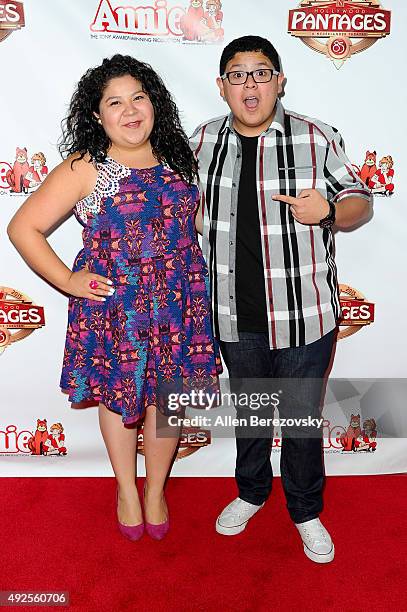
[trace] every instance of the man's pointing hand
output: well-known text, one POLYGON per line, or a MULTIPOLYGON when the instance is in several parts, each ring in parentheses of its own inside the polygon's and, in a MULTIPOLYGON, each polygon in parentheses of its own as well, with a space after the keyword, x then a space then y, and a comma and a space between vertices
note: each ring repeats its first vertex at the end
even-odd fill
POLYGON ((279 194, 273 195, 271 199, 285 202, 290 206, 290 210, 294 217, 299 223, 311 225, 312 224, 319 224, 320 220, 326 217, 329 213, 330 208, 327 201, 317 189, 306 189, 300 192, 299 197, 295 197, 279 194))

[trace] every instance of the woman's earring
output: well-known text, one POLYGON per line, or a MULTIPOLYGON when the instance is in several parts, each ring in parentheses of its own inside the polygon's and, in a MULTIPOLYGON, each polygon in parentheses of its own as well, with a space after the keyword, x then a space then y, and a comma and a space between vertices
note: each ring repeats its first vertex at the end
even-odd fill
POLYGON ((99 117, 98 120, 97 119, 99 125, 102 125, 102 121, 99 117))

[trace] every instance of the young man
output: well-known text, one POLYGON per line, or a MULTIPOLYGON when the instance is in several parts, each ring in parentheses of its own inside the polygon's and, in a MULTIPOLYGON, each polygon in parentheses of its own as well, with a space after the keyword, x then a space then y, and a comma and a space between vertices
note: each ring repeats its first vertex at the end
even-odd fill
MULTIPOLYGON (((203 248, 209 267, 212 294, 213 324, 231 380, 259 378, 296 379, 301 391, 284 404, 292 416, 318 416, 324 377, 329 365, 340 309, 331 226, 350 227, 369 215, 371 194, 355 173, 344 152, 342 139, 337 130, 319 121, 285 110, 279 99, 284 79, 277 52, 268 40, 255 36, 245 36, 231 42, 223 51, 217 83, 222 97, 230 108, 230 114, 204 123, 197 128, 190 140, 199 163, 203 220, 197 217, 197 227, 203 234, 203 248)), ((290 435, 283 431, 281 455, 281 475, 289 512, 303 541, 305 554, 315 562, 326 563, 334 559, 334 544, 318 517, 322 509, 323 467, 321 435, 290 435)), ((240 495, 226 507, 217 519, 216 530, 223 535, 234 535, 244 530, 248 521, 263 505, 271 491, 272 473, 270 458, 270 431, 268 437, 240 437, 237 427, 236 479, 240 495)))

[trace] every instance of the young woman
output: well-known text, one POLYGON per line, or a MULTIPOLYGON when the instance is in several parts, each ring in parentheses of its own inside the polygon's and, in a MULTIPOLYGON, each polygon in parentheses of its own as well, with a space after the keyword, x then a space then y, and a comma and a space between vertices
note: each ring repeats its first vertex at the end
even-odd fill
POLYGON ((64 125, 61 153, 68 156, 26 201, 9 224, 8 233, 16 248, 35 271, 70 296, 67 334, 60 388, 67 391, 72 402, 92 400, 98 403, 100 427, 116 478, 119 528, 126 537, 137 541, 144 531, 143 514, 135 482, 137 427, 144 418, 144 445, 146 468, 144 508, 146 530, 153 538, 161 539, 170 528, 163 488, 177 444, 179 434, 162 437, 156 435, 157 408, 168 415, 164 390, 202 388, 216 390, 221 369, 218 349, 212 334, 208 293, 208 272, 197 240, 194 219, 198 204, 198 190, 195 184, 196 164, 181 126, 176 106, 162 81, 150 66, 129 56, 116 55, 83 75, 72 98, 69 113, 64 125), (83 227, 83 248, 76 256, 72 271, 62 262, 45 239, 46 233, 72 210, 83 227))

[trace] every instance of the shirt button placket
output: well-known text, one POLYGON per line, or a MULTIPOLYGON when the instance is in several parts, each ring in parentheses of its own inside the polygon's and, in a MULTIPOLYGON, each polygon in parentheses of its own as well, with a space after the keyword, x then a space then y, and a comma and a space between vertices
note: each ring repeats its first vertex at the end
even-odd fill
POLYGON ((236 226, 236 217, 238 197, 238 186, 240 178, 241 166, 241 152, 240 148, 241 146, 240 139, 237 139, 237 147, 236 162, 234 167, 232 179, 231 198, 230 221, 230 235, 233 239, 229 241, 229 272, 230 276, 229 283, 230 295, 229 293, 230 309, 231 315, 236 315, 235 306, 235 259, 236 255, 235 246, 235 239, 237 227, 236 226))

